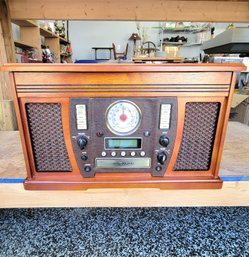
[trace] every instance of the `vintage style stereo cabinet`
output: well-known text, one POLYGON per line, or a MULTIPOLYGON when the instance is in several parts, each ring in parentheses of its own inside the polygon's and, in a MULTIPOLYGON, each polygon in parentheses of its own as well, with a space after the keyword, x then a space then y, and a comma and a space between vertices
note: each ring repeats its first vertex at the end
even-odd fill
POLYGON ((222 182, 218 174, 235 81, 237 72, 244 69, 243 65, 193 64, 107 64, 86 65, 66 64, 8 64, 1 69, 9 72, 14 91, 15 105, 27 171, 24 187, 31 190, 52 190, 102 188, 147 187, 170 189, 221 188, 222 182))

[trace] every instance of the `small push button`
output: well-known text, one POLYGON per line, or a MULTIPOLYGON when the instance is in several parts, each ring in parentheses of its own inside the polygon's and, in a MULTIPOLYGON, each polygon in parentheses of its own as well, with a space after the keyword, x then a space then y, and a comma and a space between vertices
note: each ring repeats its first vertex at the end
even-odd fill
POLYGON ((140 154, 140 156, 144 157, 145 156, 145 152, 143 151, 141 151, 140 154))
POLYGON ((160 172, 162 169, 163 168, 159 165, 157 165, 155 169, 156 169, 156 171, 160 172))
POLYGON ((124 151, 122 151, 121 154, 121 156, 124 156, 122 157, 126 156, 126 152, 124 151))
POLYGON ((149 132, 151 131, 144 131, 143 135, 146 137, 149 137, 151 133, 149 132))
POLYGON ((133 158, 136 154, 133 150, 130 154, 133 158))
POLYGON ((89 166, 85 166, 84 171, 87 172, 91 172, 91 167, 89 166))
POLYGON ((114 152, 111 152, 111 156, 114 157, 116 156, 116 152, 112 151, 114 152))
POLYGON ((107 154, 104 150, 101 154, 102 157, 105 157, 107 154))

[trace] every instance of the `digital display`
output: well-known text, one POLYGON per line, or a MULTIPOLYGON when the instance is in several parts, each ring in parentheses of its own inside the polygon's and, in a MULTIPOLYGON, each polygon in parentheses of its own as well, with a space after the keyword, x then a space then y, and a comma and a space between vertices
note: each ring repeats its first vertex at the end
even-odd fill
POLYGON ((105 148, 108 149, 141 149, 142 139, 140 138, 106 138, 105 141, 105 148))

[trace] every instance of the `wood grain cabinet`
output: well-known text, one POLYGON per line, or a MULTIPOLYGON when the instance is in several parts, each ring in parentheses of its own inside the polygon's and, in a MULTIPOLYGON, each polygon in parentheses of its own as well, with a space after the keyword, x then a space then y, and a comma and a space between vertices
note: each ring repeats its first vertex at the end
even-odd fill
POLYGON ((7 65, 2 69, 9 71, 15 95, 15 104, 27 170, 27 178, 24 185, 26 189, 45 190, 103 188, 145 187, 167 189, 216 189, 221 188, 222 182, 219 176, 219 168, 236 76, 236 72, 244 69, 244 65, 214 64, 180 64, 144 65, 140 64, 56 65, 33 65, 7 65))

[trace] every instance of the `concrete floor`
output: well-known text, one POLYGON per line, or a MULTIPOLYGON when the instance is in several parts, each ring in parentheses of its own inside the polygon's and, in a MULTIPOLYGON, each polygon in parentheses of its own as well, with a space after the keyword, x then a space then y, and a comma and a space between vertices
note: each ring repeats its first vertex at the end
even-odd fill
POLYGON ((249 257, 249 207, 212 208, 104 208, 46 209, 0 209, 0 257, 7 257, 86 257, 186 257, 200 256, 205 257, 249 257))

